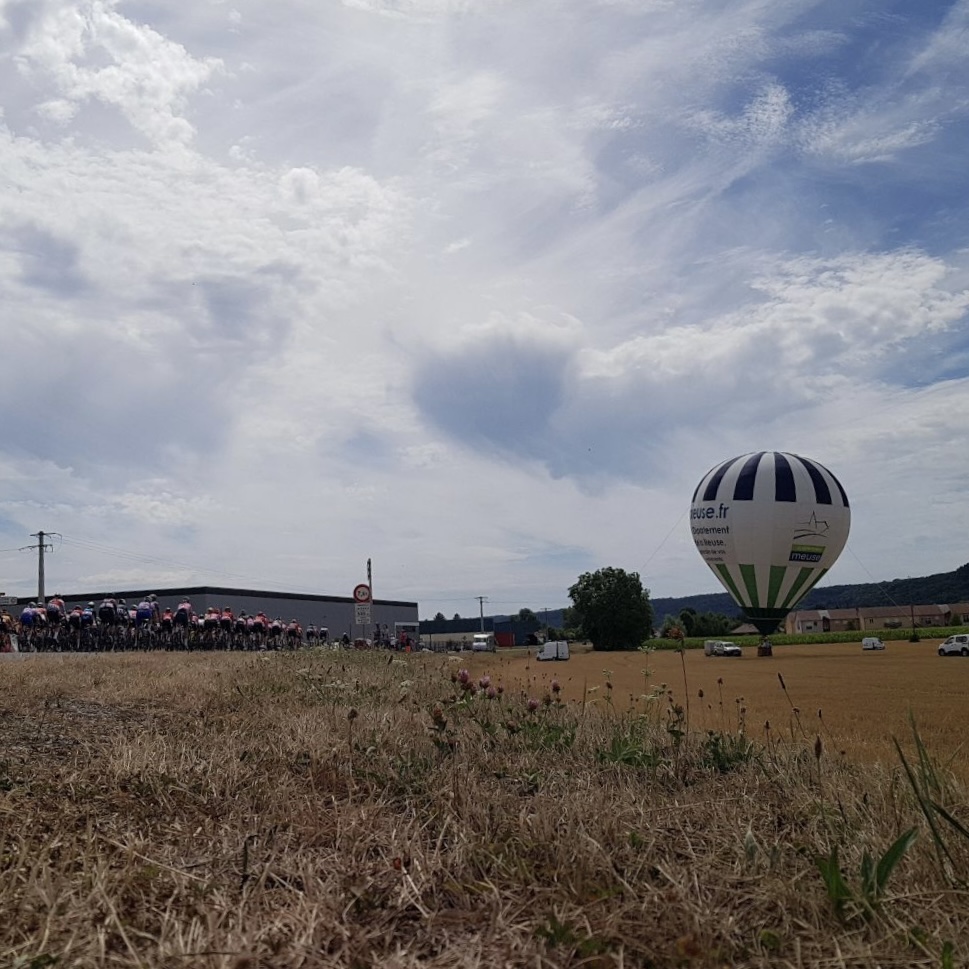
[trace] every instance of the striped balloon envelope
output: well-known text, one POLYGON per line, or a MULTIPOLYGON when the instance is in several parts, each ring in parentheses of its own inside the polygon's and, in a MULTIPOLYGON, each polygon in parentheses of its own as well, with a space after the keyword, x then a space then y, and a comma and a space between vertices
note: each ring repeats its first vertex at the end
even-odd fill
POLYGON ((691 531, 698 551, 749 620, 764 637, 775 631, 785 617, 830 569, 844 548, 850 528, 850 509, 845 491, 832 473, 816 461, 785 452, 767 451, 747 454, 723 462, 704 475, 694 493, 691 508, 691 531))

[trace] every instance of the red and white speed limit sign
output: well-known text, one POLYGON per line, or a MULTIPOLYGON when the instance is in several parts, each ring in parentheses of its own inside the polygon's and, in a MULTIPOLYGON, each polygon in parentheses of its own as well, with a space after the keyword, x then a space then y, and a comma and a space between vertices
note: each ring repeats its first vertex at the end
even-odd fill
POLYGON ((369 603, 371 600, 371 590, 369 585, 364 583, 356 585, 353 591, 353 597, 356 602, 361 603, 369 603))

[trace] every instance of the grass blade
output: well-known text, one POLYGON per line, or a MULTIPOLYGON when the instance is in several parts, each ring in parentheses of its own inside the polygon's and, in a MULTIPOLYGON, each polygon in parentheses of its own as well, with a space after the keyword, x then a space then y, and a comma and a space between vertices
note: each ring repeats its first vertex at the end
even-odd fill
POLYGON ((875 885, 876 893, 880 895, 883 890, 892 871, 917 838, 917 829, 913 827, 904 833, 892 844, 879 861, 877 867, 875 875, 875 885))

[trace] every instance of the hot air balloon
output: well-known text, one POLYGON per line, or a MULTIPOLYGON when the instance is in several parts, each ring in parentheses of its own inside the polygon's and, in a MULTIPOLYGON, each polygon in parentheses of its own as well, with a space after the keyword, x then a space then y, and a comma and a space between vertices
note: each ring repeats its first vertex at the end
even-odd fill
POLYGON ((786 616, 830 569, 845 546, 850 526, 850 509, 845 491, 831 472, 817 462, 787 452, 755 452, 726 460, 705 474, 694 492, 691 508, 691 531, 698 551, 751 623, 766 637, 773 632, 786 616))

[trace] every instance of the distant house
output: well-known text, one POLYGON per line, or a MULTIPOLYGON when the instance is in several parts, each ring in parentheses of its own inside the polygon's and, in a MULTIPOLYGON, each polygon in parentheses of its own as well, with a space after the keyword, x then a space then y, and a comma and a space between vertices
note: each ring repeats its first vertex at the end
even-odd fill
POLYGON ((969 624, 969 603, 948 604, 905 605, 832 609, 803 610, 790 613, 785 621, 785 632, 793 634, 859 631, 899 628, 919 628, 969 624))
POLYGON ((759 635, 758 630, 751 623, 743 623, 730 630, 730 636, 759 635))

